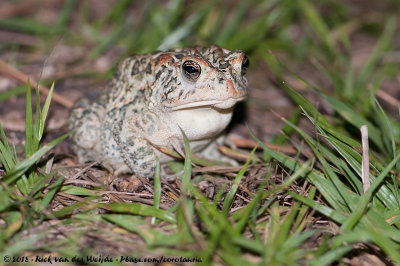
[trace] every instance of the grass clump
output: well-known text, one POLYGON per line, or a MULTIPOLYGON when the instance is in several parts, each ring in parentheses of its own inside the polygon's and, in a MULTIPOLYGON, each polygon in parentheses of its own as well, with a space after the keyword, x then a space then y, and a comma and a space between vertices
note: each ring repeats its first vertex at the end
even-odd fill
POLYGON ((24 249, 32 247, 32 242, 28 240, 22 245, 17 245, 18 241, 13 245, 9 245, 12 241, 15 233, 22 229, 39 224, 46 216, 42 211, 47 208, 61 184, 63 178, 59 177, 54 183, 50 184, 50 179, 54 178, 57 173, 45 167, 40 159, 58 143, 67 137, 68 134, 62 136, 45 145, 40 146, 40 142, 43 136, 45 124, 50 104, 53 87, 47 97, 42 110, 40 110, 39 93, 38 88, 36 91, 36 109, 35 122, 33 122, 33 114, 31 102, 31 89, 29 83, 26 90, 26 129, 25 160, 19 161, 14 147, 11 147, 0 124, 0 131, 1 135, 0 146, 0 161, 5 170, 5 174, 0 177, 1 186, 0 189, 0 209, 1 217, 5 224, 3 224, 4 230, 1 231, 0 244, 0 250, 4 251, 6 247, 9 255, 16 254, 24 249), (44 196, 43 191, 48 188, 48 192, 44 196))

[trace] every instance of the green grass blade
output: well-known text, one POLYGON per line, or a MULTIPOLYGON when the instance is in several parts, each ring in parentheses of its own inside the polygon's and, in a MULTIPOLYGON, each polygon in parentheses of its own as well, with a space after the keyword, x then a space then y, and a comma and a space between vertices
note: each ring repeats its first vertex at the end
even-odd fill
MULTIPOLYGON (((161 189, 160 170, 160 163, 158 159, 157 161, 155 173, 154 182, 154 207, 158 209, 160 205, 161 197, 161 189)), ((155 224, 156 220, 155 217, 153 217, 151 223, 151 224, 155 224)))
POLYGON ((56 172, 57 171, 53 171, 46 175, 42 175, 38 174, 39 176, 39 177, 33 185, 31 189, 30 190, 30 197, 34 198, 36 193, 43 190, 52 178, 55 176, 56 172))
POLYGON ((77 210, 81 210, 79 211, 85 210, 89 210, 95 207, 92 205, 92 201, 98 197, 94 196, 93 197, 89 197, 85 198, 81 201, 72 204, 63 208, 51 212, 48 216, 49 219, 57 218, 60 219, 64 217, 72 215, 77 210))
POLYGON ((76 0, 67 0, 64 4, 58 16, 58 20, 53 31, 53 34, 59 34, 63 33, 66 29, 68 25, 68 22, 72 14, 75 10, 75 8, 76 0))
POLYGON ((19 18, 11 18, 1 19, 0 22, 0 28, 11 30, 21 31, 35 35, 43 36, 47 36, 51 35, 51 31, 48 30, 50 26, 37 20, 36 20, 25 18, 17 17, 19 18))
POLYGON ((41 137, 40 131, 41 127, 44 127, 44 125, 42 125, 41 117, 40 102, 40 98, 39 87, 37 87, 36 90, 36 104, 35 121, 33 129, 33 136, 32 153, 37 151, 37 149, 38 149, 41 137))
POLYGON ((222 208, 222 212, 227 216, 231 205, 238 189, 241 180, 247 170, 248 167, 257 148, 257 147, 258 146, 254 147, 246 162, 241 169, 237 175, 233 183, 231 188, 226 197, 222 208))
POLYGON ((263 197, 263 189, 268 180, 266 178, 264 182, 263 182, 258 190, 256 195, 246 207, 241 209, 240 220, 236 223, 235 228, 235 229, 238 234, 242 233, 246 225, 249 221, 250 215, 255 212, 255 216, 257 216, 257 209, 256 209, 259 205, 263 197))
POLYGON ((28 79, 28 84, 26 89, 26 130, 25 134, 26 136, 25 153, 26 159, 34 153, 33 148, 33 143, 34 139, 33 134, 33 113, 31 99, 31 91, 30 82, 28 79))
MULTIPOLYGON (((291 236, 287 239, 279 252, 284 261, 286 256, 299 248, 299 246, 312 236, 314 234, 318 231, 316 230, 310 230, 303 233, 297 233, 291 236)), ((300 259, 308 255, 303 251, 307 251, 304 249, 300 251, 304 254, 301 254, 298 259, 300 259)))
MULTIPOLYGON (((357 175, 358 179, 357 180, 354 174, 353 178, 348 180, 350 183, 355 185, 355 190, 360 196, 363 192, 361 180, 361 155, 360 155, 352 149, 339 141, 335 139, 328 136, 325 136, 328 141, 339 153, 346 161, 357 175), (355 159, 356 156, 360 158, 355 159)), ((398 202, 397 198, 393 196, 393 192, 391 188, 385 184, 378 190, 377 195, 380 200, 384 203, 384 205, 390 209, 397 208, 398 206, 398 202)), ((339 162, 340 163, 335 163, 338 168, 345 170, 344 173, 351 174, 352 172, 347 166, 346 164, 339 162)), ((377 179, 372 175, 370 175, 371 182, 373 182, 377 179)), ((371 168, 374 168, 372 164, 371 168)), ((375 171, 379 171, 376 168, 375 171)))
POLYGON ((388 48, 392 43, 393 37, 396 30, 397 24, 397 20, 395 16, 391 16, 387 21, 384 28, 381 36, 378 41, 368 60, 363 66, 360 71, 358 76, 358 80, 362 83, 366 82, 370 77, 375 68, 378 63, 381 56, 388 48))
POLYGON ((44 105, 42 109, 40 120, 40 131, 39 140, 41 139, 43 134, 46 120, 47 116, 51 101, 52 96, 54 89, 54 82, 53 82, 50 89, 45 101, 44 105))
POLYGON ((2 127, 2 126, 0 122, 0 132, 1 136, 0 145, 0 161, 6 170, 6 172, 9 172, 17 163, 17 157, 15 156, 14 155, 12 150, 5 135, 5 133, 2 127))
POLYGON ((11 184, 13 182, 20 177, 33 165, 45 154, 53 148, 57 144, 70 135, 69 134, 69 133, 60 137, 45 145, 29 157, 22 161, 2 178, 7 185, 11 184))
POLYGON ((28 250, 35 250, 35 244, 39 242, 38 241, 42 239, 48 235, 46 232, 42 232, 38 234, 32 234, 28 236, 23 240, 25 241, 14 241, 14 243, 9 245, 3 250, 4 254, 6 254, 11 257, 17 255, 22 254, 23 251, 28 250))
POLYGON ((374 109, 378 111, 377 112, 378 122, 380 126, 381 132, 385 132, 384 136, 388 142, 389 143, 391 144, 391 150, 394 159, 397 150, 396 146, 396 143, 399 143, 400 135, 400 126, 396 120, 390 119, 381 106, 378 101, 375 97, 373 97, 373 101, 374 109))
POLYGON ((344 103, 328 95, 324 95, 324 97, 331 105, 335 110, 337 112, 348 122, 354 126, 358 129, 363 125, 368 125, 368 134, 371 141, 373 141, 382 151, 383 147, 382 138, 381 133, 373 124, 363 117, 355 112, 353 109, 344 103))
POLYGON ((134 232, 141 236, 145 241, 147 245, 166 245, 170 246, 179 245, 180 241, 178 234, 170 234, 164 233, 155 229, 149 228, 149 226, 141 217, 137 217, 129 215, 117 214, 103 214, 101 217, 110 222, 124 228, 129 231, 134 232))
POLYGON ((60 188, 64 179, 64 178, 62 175, 57 181, 50 186, 50 190, 46 193, 40 203, 40 211, 46 208, 50 203, 53 199, 55 195, 60 188))
POLYGON ((297 200, 302 202, 312 208, 316 210, 327 217, 331 218, 333 220, 338 223, 342 224, 345 220, 347 217, 333 209, 326 206, 318 203, 305 197, 301 196, 296 193, 289 191, 288 194, 295 198, 297 200))
POLYGON ((192 31, 194 27, 200 23, 207 13, 209 8, 205 8, 204 10, 201 10, 191 15, 182 25, 176 29, 167 36, 164 39, 157 49, 163 51, 169 49, 173 46, 173 44, 177 43, 189 35, 192 31))
POLYGON ((400 159, 400 154, 398 154, 388 165, 379 175, 376 179, 371 185, 367 192, 362 197, 361 195, 360 201, 357 208, 352 213, 341 226, 341 229, 345 231, 350 230, 357 224, 366 209, 368 204, 378 188, 383 182, 385 178, 386 178, 390 171, 400 159))
MULTIPOLYGON (((298 127, 292 124, 288 120, 283 120, 288 124, 292 126, 300 136, 304 139, 318 159, 322 165, 325 177, 325 180, 321 179, 313 179, 313 177, 317 177, 312 173, 307 176, 313 184, 317 186, 317 187, 324 196, 334 208, 346 212, 353 206, 353 204, 356 200, 353 194, 348 190, 347 186, 343 183, 324 157, 322 154, 329 154, 328 149, 324 148, 318 141, 316 141, 298 127)), ((320 125, 314 124, 318 127, 320 125)), ((307 111, 306 114, 308 116, 307 111)))
POLYGON ((107 210, 119 213, 127 213, 136 215, 147 216, 153 216, 161 220, 174 224, 177 223, 173 213, 164 210, 158 209, 154 207, 136 203, 108 203, 110 204, 102 203, 93 204, 95 207, 107 209, 107 210))
POLYGON ((67 193, 72 195, 83 196, 94 196, 99 194, 95 191, 82 187, 80 187, 72 185, 63 185, 60 190, 62 192, 67 193))
POLYGON ((353 147, 360 147, 360 143, 347 136, 344 135, 338 132, 312 104, 299 93, 285 83, 284 82, 283 88, 293 101, 294 101, 299 105, 318 122, 318 125, 326 131, 338 138, 342 141, 353 147))
POLYGON ((233 238, 233 242, 237 245, 250 251, 256 253, 260 255, 262 255, 264 251, 264 244, 261 242, 256 241, 248 239, 244 237, 240 236, 241 237, 235 237, 233 238))
POLYGON ((312 265, 315 266, 326 265, 330 265, 342 257, 351 250, 352 250, 352 246, 342 246, 332 250, 331 250, 327 252, 320 257, 314 260, 309 262, 311 266, 312 265))
MULTIPOLYGON (((326 178, 316 171, 312 171, 309 173, 305 176, 311 183, 315 185, 322 194, 335 209, 343 209, 343 202, 339 199, 334 191, 336 190, 334 186, 331 181, 326 178)), ((274 151, 269 148, 263 143, 250 131, 250 133, 255 141, 272 157, 286 167, 293 171, 297 171, 301 166, 298 162, 283 154, 274 151)), ((296 130, 300 130, 297 127, 296 130)))
POLYGON ((232 18, 229 22, 226 27, 224 27, 222 31, 218 36, 216 43, 220 44, 224 44, 228 39, 231 36, 233 36, 233 32, 237 31, 239 25, 246 13, 249 8, 253 2, 253 0, 241 0, 235 11, 232 18))
POLYGON ((188 191, 190 186, 191 186, 191 181, 192 163, 191 154, 189 141, 185 133, 181 130, 183 136, 185 148, 185 158, 184 169, 184 173, 182 176, 182 191, 184 196, 188 195, 188 191))
POLYGON ((329 50, 330 54, 333 55, 338 54, 334 43, 330 35, 329 29, 325 23, 324 19, 320 16, 318 11, 315 8, 311 2, 307 0, 299 0, 298 2, 304 14, 308 20, 310 24, 319 37, 320 39, 326 46, 329 50))
POLYGON ((11 89, 9 89, 3 92, 0 92, 0 102, 5 101, 11 98, 22 94, 26 92, 26 87, 21 85, 11 89))

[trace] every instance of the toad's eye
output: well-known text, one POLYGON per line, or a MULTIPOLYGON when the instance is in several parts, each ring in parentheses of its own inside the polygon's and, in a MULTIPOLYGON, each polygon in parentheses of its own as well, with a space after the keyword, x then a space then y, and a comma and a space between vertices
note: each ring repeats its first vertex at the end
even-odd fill
POLYGON ((185 61, 182 65, 182 71, 185 77, 192 80, 196 80, 200 75, 201 73, 201 69, 200 65, 193 61, 189 60, 187 61, 185 61))
POLYGON ((244 56, 242 62, 241 71, 242 69, 242 75, 245 75, 250 65, 250 64, 249 60, 247 56, 244 56))

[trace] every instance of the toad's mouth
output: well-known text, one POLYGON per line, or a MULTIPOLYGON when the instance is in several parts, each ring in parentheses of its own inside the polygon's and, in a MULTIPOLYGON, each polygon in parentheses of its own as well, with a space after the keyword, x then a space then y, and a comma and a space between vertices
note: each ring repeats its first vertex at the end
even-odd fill
POLYGON ((228 109, 232 107, 238 102, 243 100, 247 97, 246 96, 242 96, 242 97, 235 98, 231 98, 226 100, 207 100, 197 101, 188 103, 178 104, 173 106, 169 105, 171 106, 166 105, 166 107, 169 107, 173 111, 191 108, 196 108, 213 107, 219 109, 228 109))

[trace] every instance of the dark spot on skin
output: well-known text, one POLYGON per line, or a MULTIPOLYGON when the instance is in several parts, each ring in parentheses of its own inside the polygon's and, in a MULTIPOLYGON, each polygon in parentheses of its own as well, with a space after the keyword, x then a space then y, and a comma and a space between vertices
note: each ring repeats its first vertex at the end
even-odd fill
POLYGON ((179 97, 178 95, 179 99, 182 95, 183 93, 183 91, 182 89, 179 93, 179 97))
POLYGON ((139 72, 139 61, 136 61, 132 67, 131 74, 132 76, 138 74, 139 72))
POLYGON ((159 79, 162 73, 162 71, 158 71, 160 72, 157 72, 155 79, 156 78, 157 81, 159 79))
MULTIPOLYGON (((166 68, 167 68, 166 66, 162 66, 158 73, 156 75, 156 80, 158 80, 160 78, 161 74, 166 72, 166 68)), ((166 78, 164 78, 164 80, 169 78, 172 72, 172 70, 168 70, 168 73, 166 78)))
POLYGON ((152 166, 152 162, 146 162, 142 164, 143 169, 146 169, 152 166))
POLYGON ((172 78, 168 81, 169 82, 164 85, 164 89, 165 89, 170 86, 171 83, 176 83, 177 79, 177 77, 174 77, 172 78))
POLYGON ((167 78, 168 80, 171 76, 173 71, 170 69, 169 68, 167 78))
POLYGON ((229 64, 228 62, 223 62, 225 63, 221 63, 219 66, 219 69, 222 70, 228 68, 229 64))
POLYGON ((154 121, 153 117, 149 114, 146 115, 146 116, 148 120, 152 121, 153 122, 154 121))
POLYGON ((173 92, 176 88, 175 86, 172 86, 168 89, 169 90, 164 93, 164 99, 167 99, 169 94, 173 92))
POLYGON ((151 63, 148 63, 147 67, 146 68, 146 72, 147 74, 151 74, 152 70, 151 72, 151 63))
POLYGON ((144 147, 140 147, 139 149, 138 147, 137 154, 142 153, 146 152, 145 151, 145 148, 144 147))
POLYGON ((112 117, 116 116, 115 115, 115 113, 117 110, 118 109, 115 108, 111 109, 111 110, 107 112, 107 116, 112 117))
POLYGON ((232 50, 234 51, 228 51, 230 52, 226 53, 224 57, 226 58, 230 56, 232 54, 238 51, 236 50, 232 50))
POLYGON ((143 64, 147 63, 146 62, 146 58, 141 58, 140 62, 143 64))
POLYGON ((181 59, 185 56, 182 54, 177 54, 174 56, 178 59, 181 59))
MULTIPOLYGON (((136 157, 137 159, 137 154, 132 154, 134 155, 130 157, 130 158, 132 162, 132 163, 136 165, 137 164, 137 160, 136 157)), ((129 164, 129 160, 125 160, 124 158, 125 163, 128 164, 129 164)))

